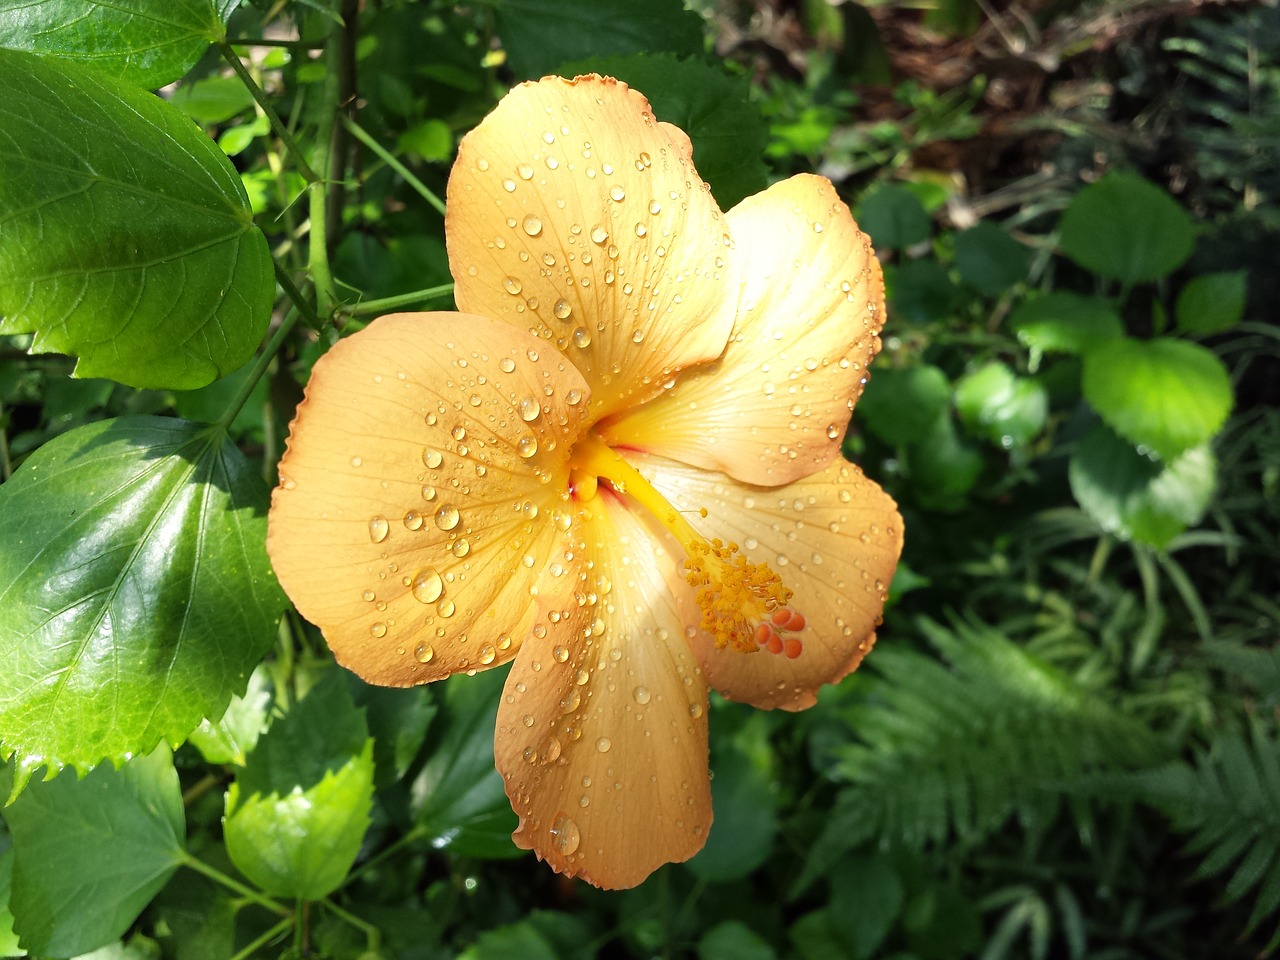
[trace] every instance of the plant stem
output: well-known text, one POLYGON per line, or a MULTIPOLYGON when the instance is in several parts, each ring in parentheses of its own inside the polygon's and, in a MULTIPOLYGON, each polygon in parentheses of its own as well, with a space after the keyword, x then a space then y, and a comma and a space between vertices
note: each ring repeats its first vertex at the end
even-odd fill
POLYGON ((221 53, 249 91, 255 101, 266 116, 273 130, 293 159, 300 173, 308 183, 316 183, 319 178, 307 162, 304 155, 276 113, 266 94, 253 78, 240 59, 227 42, 218 44, 221 53))
POLYGON ((183 853, 181 864, 234 891, 246 899, 285 919, 287 924, 292 924, 293 913, 289 908, 256 890, 238 881, 188 853, 183 853))
POLYGON ((451 283, 390 297, 366 300, 339 308, 338 315, 354 317, 377 314, 387 310, 392 310, 447 296, 453 292, 455 285, 451 283))
POLYGON ((389 166, 405 179, 427 202, 443 215, 446 208, 444 202, 428 188, 410 171, 384 148, 370 135, 354 121, 345 116, 341 118, 343 124, 350 132, 389 166))
POLYGON ((293 281, 290 275, 277 262, 273 262, 277 281, 296 309, 313 329, 320 330, 324 324, 310 302, 293 281))
POLYGON ((282 343, 292 329, 301 311, 294 309, 289 311, 264 348, 247 377, 239 392, 218 422, 218 427, 225 432, 248 400, 259 381, 265 373, 282 343))
POLYGON ((381 943, 380 930, 373 924, 363 920, 340 907, 330 899, 321 900, 323 906, 349 925, 361 930, 366 935, 366 947, 368 952, 375 953, 379 950, 381 943))
POLYGON ((293 923, 292 918, 286 918, 276 924, 250 943, 243 949, 234 955, 230 960, 245 960, 257 953, 260 948, 266 945, 290 928, 293 923))
POLYGON ((342 884, 343 888, 366 871, 408 846, 427 836, 427 832, 420 826, 415 826, 385 848, 349 872, 342 884))

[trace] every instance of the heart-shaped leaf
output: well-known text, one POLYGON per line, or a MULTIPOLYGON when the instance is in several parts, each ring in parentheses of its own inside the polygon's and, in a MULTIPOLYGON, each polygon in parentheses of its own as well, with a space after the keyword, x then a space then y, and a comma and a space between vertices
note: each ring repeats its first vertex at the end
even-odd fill
POLYGON ((180 111, 151 94, 93 70, 0 48, 0 220, 5 235, 0 247, 0 334, 35 333, 32 352, 59 352, 78 356, 77 376, 106 377, 137 387, 195 389, 241 366, 252 354, 266 331, 275 289, 271 260, 264 235, 256 228, 240 178, 224 154, 180 111))
POLYGON ((0 490, 0 652, 0 745, 17 758, 19 790, 40 764, 86 770, 105 758, 117 761, 151 750, 161 739, 178 744, 207 716, 220 716, 233 694, 243 691, 251 670, 271 646, 284 600, 265 555, 265 488, 243 456, 215 428, 159 417, 130 417, 96 423, 69 431, 39 449, 0 490))

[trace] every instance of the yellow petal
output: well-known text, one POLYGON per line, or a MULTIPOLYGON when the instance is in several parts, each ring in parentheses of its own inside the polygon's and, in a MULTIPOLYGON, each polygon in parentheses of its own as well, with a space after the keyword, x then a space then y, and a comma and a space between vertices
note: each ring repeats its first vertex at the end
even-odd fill
POLYGON ((495 758, 520 821, 514 842, 534 851, 558 871, 610 889, 635 886, 661 864, 686 860, 703 846, 711 820, 706 717, 707 687, 679 618, 672 582, 683 588, 676 561, 647 526, 647 516, 633 514, 613 494, 603 492, 584 508, 591 515, 566 533, 565 554, 574 558, 557 579, 554 566, 540 585, 543 612, 509 674, 497 722, 495 758))
POLYGON ((408 685, 502 663, 513 656, 535 613, 530 592, 556 533, 549 519, 567 482, 566 456, 586 414, 588 387, 557 351, 497 321, 457 313, 387 315, 337 345, 318 361, 294 421, 269 515, 268 551, 281 583, 304 617, 320 626, 338 661, 374 684, 408 685))
POLYGON ((732 326, 725 221, 709 191, 692 167, 689 140, 673 126, 656 123, 646 99, 619 81, 591 76, 571 81, 553 77, 516 87, 461 143, 447 189, 446 235, 457 304, 464 310, 502 319, 555 343, 582 372, 592 387, 595 418, 655 394, 676 370, 720 355, 732 326))
POLYGON ((771 486, 790 482, 825 466, 837 456, 853 404, 860 395, 868 365, 880 348, 879 332, 885 309, 882 273, 868 242, 827 179, 800 174, 744 201, 727 214, 735 246, 734 261, 742 283, 741 307, 730 343, 717 362, 685 371, 668 393, 598 428, 611 445, 640 449, 727 474, 745 482, 771 486))
MULTIPOLYGON (((707 537, 737 542, 751 562, 767 563, 794 593, 787 607, 805 617, 805 627, 796 634, 804 648, 795 660, 761 651, 742 653, 729 646, 721 649, 700 631, 693 645, 711 685, 728 698, 765 708, 802 709, 814 704, 819 686, 835 682, 855 669, 871 646, 902 545, 903 526, 893 500, 855 466, 839 459, 817 474, 781 488, 752 486, 670 461, 649 457, 636 459, 644 475, 707 537)), ((697 623, 698 613, 689 611, 685 618, 697 623)))

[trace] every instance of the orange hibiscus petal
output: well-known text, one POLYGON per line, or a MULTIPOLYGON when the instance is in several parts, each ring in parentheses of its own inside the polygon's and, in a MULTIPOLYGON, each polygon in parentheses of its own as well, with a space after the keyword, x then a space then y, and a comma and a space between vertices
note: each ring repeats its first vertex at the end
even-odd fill
POLYGON ((516 87, 461 143, 447 189, 446 237, 459 308, 502 319, 557 345, 583 373, 592 387, 595 418, 655 394, 678 369, 719 356, 731 329, 734 303, 724 296, 729 277, 725 218, 692 166, 689 140, 673 126, 656 123, 646 98, 617 80, 588 76, 571 81, 554 77, 516 87))
POLYGON ((790 482, 824 467, 837 456, 853 404, 861 393, 869 362, 880 349, 879 330, 885 312, 882 272, 868 242, 827 179, 799 174, 743 201, 727 215, 735 245, 734 260, 743 284, 740 311, 728 347, 717 362, 685 371, 670 391, 641 407, 625 412, 598 430, 612 445, 636 448, 728 474, 744 482, 772 486, 790 482))
POLYGON ((647 526, 648 517, 631 513, 613 493, 604 490, 583 509, 587 517, 566 534, 565 554, 572 557, 557 578, 554 564, 540 586, 544 610, 508 676, 497 722, 495 758, 520 821, 514 842, 534 851, 558 871, 610 889, 635 886, 663 863, 687 860, 703 846, 711 820, 706 716, 707 686, 683 628, 671 583, 684 587, 676 562, 647 526))
MULTIPOLYGON (((700 631, 693 645, 711 685, 728 698, 766 708, 803 709, 814 704, 819 686, 837 681, 855 669, 871 646, 902 545, 903 526, 894 501, 856 467, 840 459, 818 473, 782 488, 751 486, 726 477, 653 457, 638 457, 637 466, 704 536, 738 543, 750 561, 767 563, 794 593, 787 607, 803 616, 805 623, 795 634, 803 648, 795 659, 762 651, 742 653, 727 647, 718 650, 711 638, 700 631)), ((686 617, 696 623, 697 615, 691 610, 686 617)))
POLYGON ((549 553, 555 527, 536 515, 560 508, 554 491, 566 489, 568 450, 583 426, 589 390, 579 374, 556 350, 496 320, 451 313, 386 315, 336 345, 317 362, 294 421, 269 514, 267 550, 283 587, 303 615, 320 626, 338 661, 374 684, 407 685, 437 679, 465 669, 482 669, 510 660, 536 613, 530 594, 539 570, 531 560, 549 553))

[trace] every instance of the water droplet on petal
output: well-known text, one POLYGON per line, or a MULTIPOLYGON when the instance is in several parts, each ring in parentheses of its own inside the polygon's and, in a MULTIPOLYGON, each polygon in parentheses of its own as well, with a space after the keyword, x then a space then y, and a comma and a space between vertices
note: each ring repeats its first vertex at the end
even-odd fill
POLYGON ((554 305, 553 312, 557 319, 564 320, 568 318, 572 312, 572 306, 566 299, 558 299, 554 305))
POLYGON ((598 752, 605 753, 609 751, 612 745, 610 739, 606 737, 600 737, 596 742, 596 747, 598 752))
POLYGON ((505 357, 500 361, 499 365, 502 371, 509 373, 514 371, 515 367, 515 361, 509 357, 505 357))
POLYGON ((439 604, 437 608, 439 615, 443 618, 448 618, 452 616, 456 609, 455 603, 450 599, 444 599, 439 604))
POLYGON ((532 237, 538 236, 542 231, 543 225, 541 219, 535 215, 529 214, 523 219, 523 228, 526 234, 532 237))
POLYGON ((369 520, 368 527, 371 541, 378 544, 387 538, 389 531, 389 523, 384 517, 376 516, 369 520))
POLYGON ((487 644, 482 646, 479 652, 478 659, 481 664, 488 665, 493 663, 496 658, 496 652, 493 646, 487 644))
POLYGON ((633 697, 638 704, 645 705, 649 703, 651 699, 651 693, 645 686, 641 685, 636 687, 633 692, 633 697))
POLYGON ((423 453, 422 458, 425 465, 431 469, 438 469, 442 464, 443 460, 443 456, 440 451, 430 448, 426 448, 423 453))
POLYGON ((381 638, 385 636, 387 632, 387 627, 385 623, 381 622, 375 622, 371 628, 371 635, 376 638, 381 638))
POLYGON ((541 404, 536 398, 527 396, 518 401, 518 411, 521 419, 527 422, 531 422, 537 419, 541 412, 541 404))
POLYGON ((531 457, 537 452, 538 446, 536 438, 531 435, 526 435, 521 437, 517 444, 517 451, 520 457, 527 459, 531 457))
POLYGON ((457 527, 460 521, 460 513, 456 507, 450 504, 442 504, 435 513, 435 521, 438 528, 446 531, 451 530, 457 527))
POLYGON ((515 295, 520 293, 522 289, 522 284, 520 280, 512 276, 508 276, 503 281, 503 285, 506 291, 510 294, 515 295))
POLYGON ((422 514, 414 510, 410 510, 404 515, 403 522, 406 528, 412 531, 420 530, 423 525, 424 521, 422 514))
POLYGON ((555 821, 551 829, 554 847, 559 854, 566 856, 573 854, 579 847, 581 839, 579 828, 573 820, 561 814, 555 821))
POLYGON ((443 581, 439 573, 433 568, 426 568, 418 573, 412 582, 411 590, 415 599, 423 603, 432 603, 439 599, 443 592, 443 581))
POLYGON ((610 196, 614 201, 619 202, 623 201, 626 195, 623 187, 619 185, 615 185, 610 190, 610 196))
POLYGON ((418 644, 415 650, 415 657, 421 663, 425 664, 430 662, 434 657, 434 649, 424 642, 418 644))

